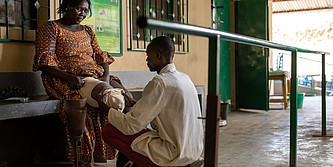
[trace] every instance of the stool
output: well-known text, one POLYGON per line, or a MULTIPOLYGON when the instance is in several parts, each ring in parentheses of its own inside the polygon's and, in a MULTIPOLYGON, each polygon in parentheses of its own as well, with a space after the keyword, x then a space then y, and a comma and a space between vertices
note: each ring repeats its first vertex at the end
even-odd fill
POLYGON ((281 80, 282 82, 282 99, 269 99, 269 102, 275 103, 279 103, 283 102, 284 106, 284 109, 287 109, 288 105, 287 93, 289 92, 288 85, 289 76, 289 72, 287 71, 270 71, 269 74, 269 80, 281 80))

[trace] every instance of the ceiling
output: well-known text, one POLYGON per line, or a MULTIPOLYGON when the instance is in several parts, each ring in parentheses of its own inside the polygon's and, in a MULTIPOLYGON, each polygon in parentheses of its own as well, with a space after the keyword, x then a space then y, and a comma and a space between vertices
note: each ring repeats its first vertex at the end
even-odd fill
POLYGON ((297 12, 313 11, 322 10, 333 10, 333 0, 273 0, 273 4, 272 7, 273 13, 278 13, 297 12))

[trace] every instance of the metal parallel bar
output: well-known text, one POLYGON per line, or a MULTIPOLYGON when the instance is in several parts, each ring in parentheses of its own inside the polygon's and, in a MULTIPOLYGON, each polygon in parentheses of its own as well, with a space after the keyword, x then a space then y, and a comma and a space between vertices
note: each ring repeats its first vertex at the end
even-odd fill
POLYGON ((218 155, 219 137, 218 133, 219 133, 218 123, 220 116, 220 100, 218 95, 219 83, 219 63, 220 51, 219 53, 220 45, 220 40, 219 35, 215 37, 209 37, 209 64, 208 68, 209 73, 208 80, 208 88, 206 116, 205 144, 205 148, 204 159, 205 167, 213 167, 217 166, 218 162, 218 155))
POLYGON ((292 63, 291 68, 291 86, 290 105, 290 162, 289 160, 290 167, 295 167, 296 165, 297 145, 297 113, 298 115, 297 106, 297 60, 297 53, 296 51, 292 51, 291 62, 292 63))
POLYGON ((155 29, 162 29, 168 31, 178 32, 192 35, 208 37, 213 37, 217 35, 220 35, 221 40, 222 40, 239 43, 250 45, 277 49, 289 51, 294 51, 307 53, 322 54, 329 54, 328 52, 318 51, 316 51, 305 49, 289 46, 268 41, 256 38, 232 33, 218 30, 211 29, 203 27, 186 24, 174 23, 175 22, 157 20, 155 19, 141 17, 140 16, 139 21, 141 25, 139 26, 155 29))
POLYGON ((321 92, 322 96, 322 136, 326 136, 326 82, 325 65, 326 63, 325 58, 325 54, 322 54, 322 94, 321 92))
MULTIPOLYGON (((239 43, 267 48, 271 48, 289 51, 292 51, 291 82, 290 111, 290 166, 292 167, 296 166, 297 146, 297 106, 297 52, 320 54, 324 56, 329 54, 328 52, 316 51, 289 46, 271 42, 251 37, 206 28, 202 27, 176 23, 167 21, 163 21, 141 17, 138 19, 138 25, 145 28, 158 29, 200 36, 209 37, 209 73, 207 109, 205 152, 205 166, 217 166, 216 162, 217 150, 215 143, 217 141, 211 141, 211 139, 218 140, 217 135, 219 131, 213 131, 217 120, 215 119, 213 114, 219 112, 220 107, 212 107, 209 105, 215 106, 215 100, 219 98, 217 94, 218 90, 217 85, 217 73, 220 70, 215 67, 219 57, 219 52, 214 52, 214 48, 216 49, 218 43, 212 42, 217 39, 239 43), (207 132, 208 128, 214 128, 209 130, 210 133, 207 132)), ((325 97, 323 97, 323 111, 325 111, 324 106, 326 109, 325 97)), ((325 73, 325 65, 323 65, 323 77, 325 73)), ((323 58, 323 64, 325 64, 325 58, 323 58)), ((322 114, 326 116, 326 112, 322 114)), ((325 81, 326 77, 322 79, 325 81)))

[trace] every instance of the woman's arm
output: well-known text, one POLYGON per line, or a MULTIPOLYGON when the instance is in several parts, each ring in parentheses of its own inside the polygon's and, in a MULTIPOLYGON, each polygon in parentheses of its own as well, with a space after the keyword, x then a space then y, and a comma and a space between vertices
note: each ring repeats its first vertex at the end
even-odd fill
POLYGON ((105 62, 106 63, 103 63, 99 64, 103 67, 104 71, 103 75, 98 79, 106 82, 106 83, 110 83, 109 68, 109 64, 105 62))
POLYGON ((70 88, 74 89, 78 89, 82 87, 84 83, 81 78, 72 74, 71 74, 64 72, 61 70, 56 66, 44 66, 40 67, 40 69, 42 72, 59 79, 68 83, 70 87, 70 88))

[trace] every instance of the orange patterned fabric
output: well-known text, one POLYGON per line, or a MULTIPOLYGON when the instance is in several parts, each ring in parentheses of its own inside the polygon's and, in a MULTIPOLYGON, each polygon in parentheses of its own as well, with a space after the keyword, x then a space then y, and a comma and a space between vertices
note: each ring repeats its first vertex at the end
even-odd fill
MULTIPOLYGON (((104 71, 103 67, 98 64, 105 63, 110 64, 114 62, 114 58, 109 53, 101 51, 94 33, 89 26, 83 26, 83 30, 74 32, 61 28, 56 22, 51 21, 42 25, 38 31, 35 45, 36 49, 36 54, 34 59, 33 70, 38 71, 43 66, 56 66, 65 72, 73 74, 77 76, 98 78, 102 76, 104 71)), ((96 156, 106 158, 106 154, 111 151, 106 150, 106 146, 102 138, 102 128, 106 121, 105 113, 103 113, 96 108, 88 107, 86 126, 82 141, 82 149, 83 159, 85 162, 85 166, 93 166, 93 157, 96 156)), ((42 79, 46 92, 50 98, 57 99, 62 99, 62 102, 60 110, 60 117, 66 127, 68 151, 68 156, 71 161, 74 161, 73 150, 73 143, 72 143, 68 133, 67 121, 63 106, 63 99, 77 99, 81 98, 77 90, 71 89, 67 83, 57 78, 55 78, 46 74, 42 74, 42 79)), ((108 156, 109 160, 114 158, 114 154, 108 156)), ((112 153, 116 152, 112 149, 112 153)))
MULTIPOLYGON (((92 30, 89 26, 84 26, 82 31, 74 32, 61 28, 56 22, 52 21, 44 24, 39 28, 36 40, 36 54, 34 59, 33 70, 37 72, 41 66, 57 66, 59 69, 77 76, 98 78, 103 75, 104 69, 100 64, 106 62, 110 64, 114 62, 114 58, 108 53, 100 50, 96 37, 92 30)), ((46 87, 46 91, 51 98, 56 98, 58 99, 66 97, 68 99, 79 98, 77 90, 70 90, 68 84, 58 79, 43 75, 42 75, 44 86, 46 87)))
POLYGON ((38 70, 40 66, 58 66, 62 70, 80 76, 93 76, 95 77, 103 75, 103 68, 99 64, 106 62, 110 64, 115 61, 114 60, 109 53, 100 50, 96 37, 92 30, 89 26, 84 26, 82 31, 73 32, 62 28, 55 22, 48 22, 39 29, 36 41, 36 54, 34 63, 33 68, 34 71, 38 70))

